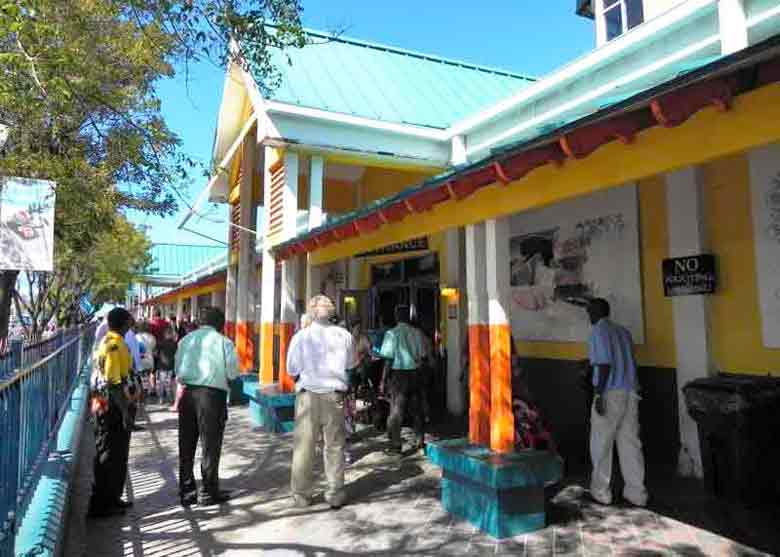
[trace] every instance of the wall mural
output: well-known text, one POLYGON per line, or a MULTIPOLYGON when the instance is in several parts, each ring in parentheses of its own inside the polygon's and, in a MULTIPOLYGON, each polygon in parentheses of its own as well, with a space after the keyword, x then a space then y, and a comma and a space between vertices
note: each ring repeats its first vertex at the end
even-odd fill
POLYGON ((629 327, 637 343, 643 342, 644 335, 639 255, 638 208, 636 186, 629 185, 558 204, 550 207, 513 216, 510 222, 510 263, 512 299, 512 330, 518 340, 586 342, 590 332, 590 325, 582 305, 588 297, 603 297, 610 302, 615 320, 629 327))
POLYGON ((756 256, 756 267, 764 347, 773 348, 780 348, 780 143, 755 150, 749 155, 751 181, 752 207, 756 256))

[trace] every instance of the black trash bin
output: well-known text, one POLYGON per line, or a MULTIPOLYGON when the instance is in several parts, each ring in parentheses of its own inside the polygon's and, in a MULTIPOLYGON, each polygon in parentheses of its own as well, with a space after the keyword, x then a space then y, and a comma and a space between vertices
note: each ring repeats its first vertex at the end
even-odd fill
POLYGON ((687 384, 683 389, 689 413, 698 426, 705 484, 710 491, 720 497, 748 505, 776 499, 780 496, 780 387, 780 378, 744 375, 721 374, 717 376, 698 379, 687 384))

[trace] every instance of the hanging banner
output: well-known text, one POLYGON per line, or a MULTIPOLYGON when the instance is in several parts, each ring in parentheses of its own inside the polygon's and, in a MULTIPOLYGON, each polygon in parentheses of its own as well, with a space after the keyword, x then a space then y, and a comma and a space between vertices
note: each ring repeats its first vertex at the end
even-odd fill
POLYGON ((54 213, 56 183, 49 181, 10 177, 0 177, 0 270, 53 271, 54 213))

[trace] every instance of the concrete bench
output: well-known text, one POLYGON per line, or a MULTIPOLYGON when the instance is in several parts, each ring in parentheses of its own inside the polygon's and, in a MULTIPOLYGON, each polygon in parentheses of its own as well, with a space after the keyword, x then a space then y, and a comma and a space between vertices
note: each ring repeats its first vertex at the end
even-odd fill
POLYGON ((249 411, 253 423, 268 432, 281 433, 293 431, 294 423, 295 393, 282 392, 278 384, 262 385, 256 380, 252 381, 245 378, 243 385, 244 391, 249 400, 249 411))
POLYGON ((544 488, 547 483, 560 481, 563 473, 563 460, 545 451, 526 450, 503 454, 496 453, 485 447, 470 444, 466 438, 428 443, 427 450, 428 458, 442 469, 441 494, 443 507, 449 512, 466 519, 476 527, 496 538, 504 538, 545 528, 546 522, 544 488))

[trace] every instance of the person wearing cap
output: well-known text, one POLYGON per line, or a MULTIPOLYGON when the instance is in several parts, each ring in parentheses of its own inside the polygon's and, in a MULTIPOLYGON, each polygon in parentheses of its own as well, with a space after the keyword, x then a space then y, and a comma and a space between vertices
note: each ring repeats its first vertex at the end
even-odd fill
POLYGON ((416 436, 415 450, 424 448, 424 410, 422 402, 423 386, 419 371, 424 359, 427 355, 423 336, 421 332, 410 324, 410 308, 406 305, 398 305, 395 311, 397 325, 386 333, 382 343, 380 355, 385 361, 380 390, 387 391, 390 399, 390 410, 387 423, 387 427, 390 444, 389 450, 390 454, 401 454, 402 450, 401 429, 407 403, 411 405, 411 413, 413 417, 416 436))
POLYGON ((132 364, 131 354, 123 338, 130 326, 133 317, 124 308, 114 308, 106 315, 107 330, 97 346, 94 356, 94 369, 91 382, 92 398, 91 409, 94 416, 96 451, 93 466, 93 484, 88 513, 92 517, 104 517, 122 513, 131 503, 121 499, 127 475, 132 420, 129 414, 130 394, 128 386, 132 364))
POLYGON ((317 295, 311 299, 308 309, 311 324, 297 332, 292 338, 287 355, 287 373, 296 380, 295 426, 291 481, 293 500, 295 507, 305 507, 311 504, 313 495, 312 470, 316 444, 322 434, 324 441, 323 459, 327 483, 325 499, 332 509, 340 508, 345 503, 344 482, 345 450, 346 436, 344 418, 344 402, 348 387, 348 370, 356 368, 356 358, 353 338, 349 331, 330 322, 335 313, 335 306, 327 296, 317 295))
POLYGON ((189 506, 196 502, 202 506, 222 503, 230 499, 230 493, 219 490, 219 467, 224 431, 228 415, 227 402, 230 381, 236 379, 239 373, 237 352, 233 342, 222 334, 225 320, 224 315, 218 308, 208 307, 201 311, 201 327, 182 338, 175 355, 175 367, 177 379, 184 387, 178 406, 179 438, 179 493, 182 506, 189 506), (198 490, 193 470, 196 450, 199 440, 202 446, 201 469, 202 484, 198 490))
POLYGON ((609 303, 600 297, 589 301, 587 309, 592 326, 592 333, 589 343, 589 359, 593 369, 594 399, 591 414, 591 431, 590 448, 593 467, 591 482, 591 495, 597 502, 607 505, 612 504, 611 480, 613 456, 613 447, 617 444, 620 467, 625 483, 623 497, 632 505, 646 507, 648 495, 644 484, 645 468, 639 427, 638 408, 640 398, 632 336, 629 330, 611 320, 609 303))

